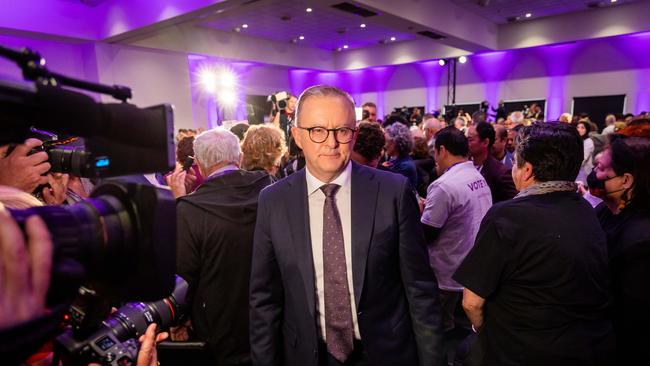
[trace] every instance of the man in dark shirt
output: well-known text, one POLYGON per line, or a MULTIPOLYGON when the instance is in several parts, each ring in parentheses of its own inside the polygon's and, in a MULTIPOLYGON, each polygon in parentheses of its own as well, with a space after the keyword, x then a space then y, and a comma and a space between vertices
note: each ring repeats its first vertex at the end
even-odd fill
POLYGON ((194 192, 180 198, 177 203, 177 273, 187 281, 189 286, 187 295, 191 310, 192 325, 198 337, 206 342, 216 365, 246 365, 251 363, 248 328, 248 286, 251 268, 253 236, 256 219, 259 192, 273 181, 266 171, 245 171, 239 169, 240 152, 239 139, 232 133, 220 127, 198 135, 194 142, 195 158, 206 181, 194 192))
POLYGON ((514 183, 520 191, 516 198, 493 206, 483 220, 474 246, 452 278, 464 286, 463 306, 478 334, 477 340, 470 351, 470 364, 491 365, 613 365, 613 330, 610 315, 610 289, 606 239, 591 206, 575 192, 576 186, 573 182, 582 161, 582 143, 576 131, 567 125, 536 124, 521 131, 515 155, 514 183))
POLYGON ((490 152, 495 141, 495 129, 488 123, 484 122, 480 122, 475 125, 471 126, 468 131, 468 137, 470 153, 475 166, 484 177, 491 190, 493 203, 511 199, 517 194, 510 171, 504 165, 494 158, 490 152))

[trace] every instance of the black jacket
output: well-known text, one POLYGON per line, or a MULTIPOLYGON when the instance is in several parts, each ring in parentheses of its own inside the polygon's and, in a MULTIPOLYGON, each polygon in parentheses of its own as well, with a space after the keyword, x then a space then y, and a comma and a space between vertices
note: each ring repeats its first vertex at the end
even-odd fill
POLYGON ((192 324, 199 338, 206 341, 218 365, 233 365, 250 361, 248 326, 248 293, 254 229, 255 225, 259 192, 272 182, 267 172, 236 170, 206 181, 193 193, 178 199, 177 208, 178 241, 177 254, 177 273, 189 283, 188 302, 191 307, 192 324))
POLYGON ((497 160, 489 153, 488 156, 482 166, 481 173, 489 186, 491 191, 493 204, 499 202, 511 199, 518 193, 516 189, 512 178, 511 171, 507 169, 504 165, 497 160))

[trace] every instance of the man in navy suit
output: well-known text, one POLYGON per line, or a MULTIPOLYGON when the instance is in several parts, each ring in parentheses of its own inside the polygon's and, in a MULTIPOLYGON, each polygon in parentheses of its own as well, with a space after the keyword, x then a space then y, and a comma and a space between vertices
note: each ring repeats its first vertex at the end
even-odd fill
POLYGON ((429 265, 425 241, 419 221, 419 210, 408 180, 402 176, 365 167, 349 161, 356 136, 354 102, 348 94, 337 88, 326 86, 314 86, 304 91, 299 100, 292 135, 305 154, 306 168, 266 188, 260 195, 254 243, 250 291, 250 336, 253 365, 442 365, 442 335, 436 279, 429 265))

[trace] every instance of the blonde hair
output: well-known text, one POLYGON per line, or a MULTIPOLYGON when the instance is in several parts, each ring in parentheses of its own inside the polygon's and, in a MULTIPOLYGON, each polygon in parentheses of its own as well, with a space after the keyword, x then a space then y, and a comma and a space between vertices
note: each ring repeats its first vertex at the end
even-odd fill
POLYGON ((243 154, 242 165, 242 169, 246 170, 250 170, 262 168, 268 171, 273 167, 278 165, 282 156, 287 150, 284 134, 279 128, 273 125, 253 125, 247 131, 241 144, 241 149, 243 154))
POLYGON ((27 193, 12 187, 6 186, 0 186, 0 203, 7 209, 24 209, 37 206, 41 206, 44 204, 33 196, 27 193))

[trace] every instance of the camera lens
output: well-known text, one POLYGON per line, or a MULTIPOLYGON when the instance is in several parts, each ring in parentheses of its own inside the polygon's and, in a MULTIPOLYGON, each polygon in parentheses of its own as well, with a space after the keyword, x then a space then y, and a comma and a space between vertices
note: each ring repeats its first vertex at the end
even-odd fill
POLYGON ((185 298, 188 285, 181 277, 176 276, 176 285, 173 293, 168 297, 158 301, 145 303, 146 302, 137 302, 127 303, 110 316, 102 325, 112 331, 121 342, 132 338, 136 338, 144 333, 149 324, 156 323, 160 329, 164 329, 174 324, 185 313, 186 309, 185 298))
POLYGON ((276 104, 278 104, 278 108, 281 109, 285 109, 287 106, 287 101, 285 100, 281 100, 276 104))
MULTIPOLYGON (((69 281, 78 281, 77 287, 85 280, 92 281, 107 298, 127 300, 134 299, 151 300, 158 299, 170 293, 173 286, 173 274, 175 259, 175 215, 173 198, 151 186, 116 182, 105 182, 97 187, 89 199, 67 206, 49 206, 35 207, 23 210, 10 210, 17 223, 24 223, 27 217, 38 214, 46 224, 54 243, 53 268, 61 273, 53 272, 52 289, 67 289, 74 285, 69 281), (64 283, 55 284, 58 274, 64 283)), ((69 296, 75 295, 76 289, 69 296)))
POLYGON ((58 147, 56 148, 51 148, 46 150, 48 154, 49 158, 48 160, 51 165, 51 171, 54 172, 71 174, 75 176, 86 177, 90 177, 94 176, 94 168, 92 161, 91 154, 80 148, 68 148, 58 147))

